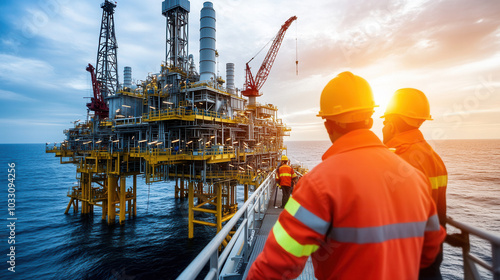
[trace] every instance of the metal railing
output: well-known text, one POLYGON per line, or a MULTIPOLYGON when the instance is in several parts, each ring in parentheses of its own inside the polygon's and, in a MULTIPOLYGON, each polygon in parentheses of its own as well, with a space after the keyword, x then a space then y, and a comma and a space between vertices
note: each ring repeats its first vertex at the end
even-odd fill
POLYGON ((209 261, 209 270, 204 279, 219 279, 219 274, 229 254, 236 242, 238 236, 242 233, 244 234, 243 245, 243 252, 248 252, 249 245, 248 240, 249 232, 254 229, 256 220, 262 219, 270 198, 270 193, 275 185, 275 172, 272 172, 256 190, 244 204, 222 229, 198 255, 184 270, 176 279, 195 279, 200 273, 209 261), (226 238, 231 230, 243 215, 243 220, 228 244, 224 249, 219 256, 219 247, 226 238))
MULTIPOLYGON (((233 217, 177 278, 178 279, 195 279, 210 260, 210 266, 209 271, 204 279, 219 279, 219 275, 230 253, 237 241, 239 236, 243 233, 243 258, 247 258, 250 246, 249 241, 249 234, 254 228, 256 221, 262 219, 267 207, 272 189, 275 184, 275 172, 272 172, 233 217), (243 220, 228 244, 219 256, 218 251, 219 247, 225 239, 231 230, 243 215, 243 220)), ((462 248, 463 261, 464 279, 478 280, 482 279, 476 265, 481 266, 493 274, 493 280, 500 280, 500 236, 488 232, 454 220, 448 216, 447 221, 447 225, 459 229, 462 233, 448 235, 445 242, 453 246, 462 248), (473 235, 491 244, 491 264, 476 256, 470 252, 470 235, 473 235)))
POLYGON ((138 117, 134 117, 122 118, 118 118, 114 119, 114 124, 115 126, 126 125, 134 125, 141 124, 142 122, 142 116, 138 117))
POLYGON ((145 120, 152 120, 162 118, 173 118, 177 117, 179 118, 193 116, 200 116, 212 118, 216 118, 229 120, 233 120, 232 116, 225 115, 223 112, 222 114, 218 112, 203 109, 193 108, 195 109, 187 108, 182 108, 171 108, 159 110, 153 110, 148 113, 143 113, 142 118, 145 120))
POLYGON ((482 279, 476 265, 480 266, 493 273, 493 280, 500 280, 500 237, 491 233, 485 231, 456 221, 449 217, 448 217, 446 223, 462 231, 460 234, 452 234, 447 236, 446 242, 452 246, 462 248, 464 279, 470 279, 477 280, 482 279), (470 243, 469 236, 474 235, 491 244, 492 256, 492 263, 489 264, 480 258, 470 253, 470 243))

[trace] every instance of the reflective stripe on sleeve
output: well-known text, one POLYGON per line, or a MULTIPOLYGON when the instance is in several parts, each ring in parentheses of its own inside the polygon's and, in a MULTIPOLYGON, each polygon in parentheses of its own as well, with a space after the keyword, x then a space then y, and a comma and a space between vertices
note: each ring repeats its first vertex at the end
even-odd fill
MULTIPOLYGON (((433 216, 427 221, 391 224, 375 227, 354 228, 350 227, 334 227, 328 236, 334 240, 340 242, 361 244, 372 243, 380 243, 389 240, 406 238, 417 237, 423 237, 424 231, 434 226, 434 222, 430 220, 435 216, 433 216)), ((437 220, 437 224, 439 227, 439 223, 437 220)))
POLYGON ((273 233, 278 244, 287 252, 291 254, 296 257, 310 256, 313 253, 320 247, 314 244, 309 244, 303 245, 298 242, 290 236, 287 232, 282 226, 278 220, 273 228, 273 233))
POLYGON ((430 183, 431 183, 432 189, 437 189, 441 187, 447 186, 447 182, 448 180, 447 175, 443 175, 441 176, 429 177, 430 183))
POLYGON ((436 214, 432 216, 428 219, 428 220, 426 224, 425 231, 437 231, 440 229, 440 225, 438 215, 436 214))
POLYGON ((288 212, 298 220, 316 232, 321 235, 325 235, 328 230, 330 226, 330 223, 322 219, 311 212, 302 206, 293 198, 290 198, 285 206, 285 210, 288 212))

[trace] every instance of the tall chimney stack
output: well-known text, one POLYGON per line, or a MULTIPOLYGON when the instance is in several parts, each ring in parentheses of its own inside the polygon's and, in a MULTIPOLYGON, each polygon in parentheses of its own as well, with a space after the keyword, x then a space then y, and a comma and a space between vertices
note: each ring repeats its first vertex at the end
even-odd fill
POLYGON ((215 82, 216 76, 215 77, 216 64, 216 17, 212 2, 204 2, 203 7, 201 10, 200 25, 200 81, 209 81, 212 77, 215 82))

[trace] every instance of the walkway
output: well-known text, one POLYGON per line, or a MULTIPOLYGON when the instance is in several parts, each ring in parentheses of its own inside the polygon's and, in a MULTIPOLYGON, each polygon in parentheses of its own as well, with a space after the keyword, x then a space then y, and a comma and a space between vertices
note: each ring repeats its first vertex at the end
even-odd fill
MULTIPOLYGON (((256 236, 254 247, 244 274, 242 279, 246 279, 249 270, 251 266, 257 257, 262 251, 265 243, 269 234, 277 220, 280 214, 284 210, 281 208, 275 208, 274 205, 279 206, 281 205, 281 199, 282 193, 279 189, 276 199, 276 202, 274 203, 275 192, 277 188, 275 188, 271 194, 271 198, 261 226, 256 236)), ((314 276, 314 269, 312 263, 311 258, 309 258, 303 271, 301 275, 295 279, 302 280, 316 279, 314 276)))

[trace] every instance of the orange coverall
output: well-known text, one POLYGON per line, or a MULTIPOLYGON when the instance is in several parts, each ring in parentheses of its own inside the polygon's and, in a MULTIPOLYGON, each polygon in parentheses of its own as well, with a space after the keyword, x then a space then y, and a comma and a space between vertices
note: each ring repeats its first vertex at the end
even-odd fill
MULTIPOLYGON (((436 205, 440 224, 446 228, 446 194, 448 178, 448 174, 445 165, 440 157, 425 140, 419 129, 414 129, 395 135, 386 145, 390 148, 396 148, 395 153, 416 168, 424 173, 428 177, 431 184, 431 195, 436 205)), ((436 258, 435 262, 428 268, 420 272, 421 279, 426 279, 426 277, 432 279, 440 274, 439 269, 443 256, 442 257, 442 246, 440 252, 436 258)))
POLYGON ((248 279, 292 279, 299 276, 309 256, 311 256, 315 270, 315 276, 319 279, 417 279, 420 267, 429 266, 434 260, 446 235, 444 228, 440 226, 435 205, 429 193, 429 182, 425 175, 386 148, 372 131, 365 129, 348 132, 336 141, 323 156, 323 161, 299 181, 297 189, 281 214, 269 235, 262 253, 257 257, 248 274, 248 279))

